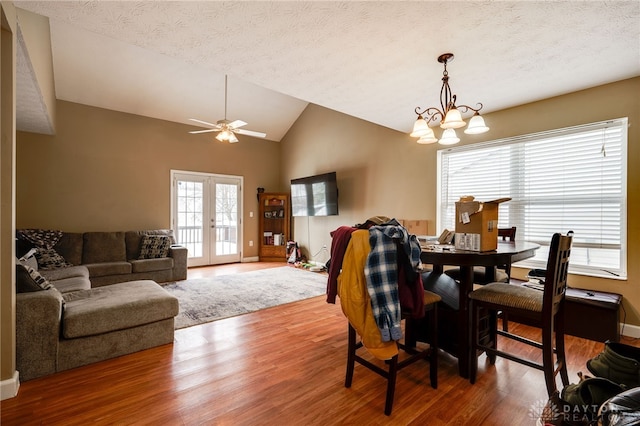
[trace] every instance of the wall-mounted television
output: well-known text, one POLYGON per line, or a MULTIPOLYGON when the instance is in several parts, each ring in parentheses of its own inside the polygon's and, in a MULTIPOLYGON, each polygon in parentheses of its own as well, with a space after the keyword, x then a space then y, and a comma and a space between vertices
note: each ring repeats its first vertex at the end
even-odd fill
POLYGON ((338 215, 338 191, 336 177, 336 172, 332 172, 323 174, 294 179, 291 180, 291 198, 292 216, 296 217, 313 216, 325 216, 338 215))

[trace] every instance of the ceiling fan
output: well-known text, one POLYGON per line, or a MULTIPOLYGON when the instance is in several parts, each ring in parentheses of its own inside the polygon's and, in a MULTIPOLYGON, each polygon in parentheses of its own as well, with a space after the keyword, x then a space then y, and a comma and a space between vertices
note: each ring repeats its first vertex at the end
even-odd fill
POLYGON ((236 143, 238 140, 235 134, 239 134, 262 138, 266 138, 266 133, 253 131, 239 128, 248 124, 241 120, 231 121, 227 120, 227 76, 225 73, 225 95, 224 120, 218 120, 216 124, 192 118, 188 120, 212 127, 210 129, 194 131, 190 131, 189 133, 194 134, 213 132, 218 132, 215 138, 222 142, 236 143))

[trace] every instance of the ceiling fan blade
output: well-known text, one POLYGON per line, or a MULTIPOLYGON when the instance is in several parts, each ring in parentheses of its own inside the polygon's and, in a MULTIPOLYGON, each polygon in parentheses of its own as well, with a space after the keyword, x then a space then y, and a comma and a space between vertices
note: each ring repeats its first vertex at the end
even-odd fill
POLYGON ((209 126, 214 127, 219 127, 217 126, 219 125, 208 122, 192 118, 188 119, 190 120, 199 123, 209 126))
POLYGON ((193 134, 197 134, 211 132, 215 132, 220 130, 218 129, 205 129, 207 130, 191 131, 188 133, 193 134))
POLYGON ((236 121, 231 122, 228 124, 230 128, 236 129, 243 126, 247 125, 247 123, 241 120, 234 120, 236 121))
POLYGON ((260 138, 264 138, 266 137, 266 133, 253 131, 249 130, 239 129, 235 129, 234 132, 244 135, 256 137, 260 138))

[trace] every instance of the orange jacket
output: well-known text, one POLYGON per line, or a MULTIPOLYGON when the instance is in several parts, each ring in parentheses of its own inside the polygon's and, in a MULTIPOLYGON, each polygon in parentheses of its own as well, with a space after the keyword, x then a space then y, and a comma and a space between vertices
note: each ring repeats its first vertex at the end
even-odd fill
POLYGON ((342 271, 338 277, 338 293, 343 312, 360 337, 365 348, 375 357, 382 360, 389 359, 399 353, 396 341, 383 342, 372 312, 370 297, 368 291, 364 271, 365 263, 370 251, 369 236, 369 230, 356 230, 351 235, 351 240, 344 255, 342 265, 342 271))

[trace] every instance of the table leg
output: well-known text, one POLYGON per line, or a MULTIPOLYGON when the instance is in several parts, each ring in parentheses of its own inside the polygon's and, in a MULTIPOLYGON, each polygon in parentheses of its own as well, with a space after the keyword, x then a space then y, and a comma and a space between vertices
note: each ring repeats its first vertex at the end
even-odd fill
POLYGON ((459 375, 464 378, 469 378, 470 363, 472 354, 470 350, 471 340, 471 333, 469 321, 470 321, 468 295, 473 289, 473 266, 460 266, 460 273, 459 300, 458 321, 459 329, 458 336, 459 348, 458 361, 459 375))

